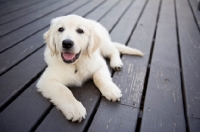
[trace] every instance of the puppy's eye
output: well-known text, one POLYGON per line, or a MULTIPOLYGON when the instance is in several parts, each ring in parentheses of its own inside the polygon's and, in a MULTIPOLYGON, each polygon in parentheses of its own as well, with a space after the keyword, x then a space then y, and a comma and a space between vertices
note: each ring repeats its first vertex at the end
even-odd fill
POLYGON ((58 29, 59 32, 63 32, 64 31, 64 27, 63 29, 62 27, 58 29))
POLYGON ((82 34, 85 32, 81 29, 79 27, 76 31, 78 32, 76 33, 82 34))

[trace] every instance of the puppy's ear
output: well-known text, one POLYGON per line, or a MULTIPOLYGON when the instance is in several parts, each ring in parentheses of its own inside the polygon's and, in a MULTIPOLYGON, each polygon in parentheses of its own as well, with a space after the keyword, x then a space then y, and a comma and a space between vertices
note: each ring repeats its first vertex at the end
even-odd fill
POLYGON ((51 32, 54 32, 50 30, 53 30, 51 28, 46 32, 44 33, 43 37, 45 41, 45 42, 48 46, 49 47, 51 52, 51 56, 53 56, 57 53, 56 50, 57 52, 56 47, 56 42, 55 44, 53 33, 51 32))
POLYGON ((45 32, 43 36, 44 39, 46 44, 47 44, 51 51, 51 56, 55 56, 53 55, 57 54, 56 44, 54 40, 54 31, 55 33, 53 26, 54 28, 53 24, 55 20, 53 19, 51 23, 51 25, 48 31, 45 32))
POLYGON ((89 42, 87 50, 88 51, 88 55, 89 57, 99 48, 100 44, 100 38, 98 34, 92 29, 91 31, 90 29, 90 35, 89 42))

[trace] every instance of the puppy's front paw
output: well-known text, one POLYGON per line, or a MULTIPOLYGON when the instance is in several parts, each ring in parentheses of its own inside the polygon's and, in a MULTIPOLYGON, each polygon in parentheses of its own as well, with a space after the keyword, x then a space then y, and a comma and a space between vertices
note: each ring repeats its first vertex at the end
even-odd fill
POLYGON ((120 58, 114 58, 116 59, 111 59, 110 64, 110 65, 112 68, 113 69, 116 71, 122 70, 121 69, 123 65, 123 64, 120 58))
POLYGON ((68 120, 72 120, 72 122, 79 121, 77 122, 81 122, 83 118, 84 120, 86 115, 86 110, 84 106, 83 106, 81 102, 76 101, 74 104, 74 102, 69 104, 64 105, 60 108, 61 110, 68 120))
POLYGON ((110 101, 120 101, 121 96, 122 98, 121 90, 116 86, 112 86, 114 87, 110 87, 101 91, 102 95, 106 97, 106 99, 108 99, 110 101))

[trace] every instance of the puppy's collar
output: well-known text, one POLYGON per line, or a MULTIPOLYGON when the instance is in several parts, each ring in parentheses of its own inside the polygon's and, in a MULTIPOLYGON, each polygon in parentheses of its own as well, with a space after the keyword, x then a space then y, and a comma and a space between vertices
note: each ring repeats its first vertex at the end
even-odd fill
POLYGON ((77 65, 75 63, 75 68, 74 73, 76 74, 78 71, 77 65))

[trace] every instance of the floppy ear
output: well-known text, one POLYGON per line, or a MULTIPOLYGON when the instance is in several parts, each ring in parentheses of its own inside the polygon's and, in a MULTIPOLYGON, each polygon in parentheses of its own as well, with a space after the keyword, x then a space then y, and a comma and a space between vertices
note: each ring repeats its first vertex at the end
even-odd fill
POLYGON ((56 44, 54 38, 55 26, 58 21, 62 18, 64 17, 62 16, 58 17, 57 17, 51 20, 51 24, 49 30, 48 31, 44 33, 43 37, 45 41, 46 45, 47 44, 51 51, 51 56, 55 56, 53 55, 57 54, 56 44))
POLYGON ((50 49, 51 53, 51 56, 53 56, 57 53, 56 50, 57 52, 56 48, 56 44, 54 40, 53 32, 51 26, 50 29, 46 32, 44 33, 43 37, 46 43, 50 49))
POLYGON ((91 31, 90 29, 90 35, 88 47, 87 52, 88 50, 88 55, 89 57, 99 48, 100 44, 100 38, 98 34, 92 29, 91 31))

